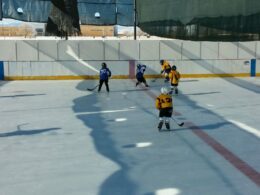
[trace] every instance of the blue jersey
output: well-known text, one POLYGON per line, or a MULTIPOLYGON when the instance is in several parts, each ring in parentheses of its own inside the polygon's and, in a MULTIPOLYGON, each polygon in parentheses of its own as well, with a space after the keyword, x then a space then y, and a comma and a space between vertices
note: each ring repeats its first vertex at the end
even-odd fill
POLYGON ((111 71, 107 68, 104 68, 100 69, 100 79, 103 80, 107 80, 111 75, 111 71))
POLYGON ((138 65, 136 71, 136 78, 142 78, 146 69, 146 65, 138 65))

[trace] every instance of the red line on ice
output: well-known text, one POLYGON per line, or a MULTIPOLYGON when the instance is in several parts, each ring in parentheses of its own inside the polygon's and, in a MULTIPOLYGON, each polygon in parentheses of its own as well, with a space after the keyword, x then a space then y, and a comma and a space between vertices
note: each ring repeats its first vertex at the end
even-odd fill
MULTIPOLYGON (((193 122, 185 122, 184 126, 192 130, 192 132, 206 143, 212 148, 229 162, 235 167, 252 181, 259 186, 260 186, 260 176, 259 172, 258 172, 248 164, 238 157, 216 140, 200 128, 192 123, 193 122)), ((157 96, 156 94, 149 90, 145 91, 151 98, 155 99, 157 96)), ((181 115, 181 113, 175 111, 175 115, 181 115)))

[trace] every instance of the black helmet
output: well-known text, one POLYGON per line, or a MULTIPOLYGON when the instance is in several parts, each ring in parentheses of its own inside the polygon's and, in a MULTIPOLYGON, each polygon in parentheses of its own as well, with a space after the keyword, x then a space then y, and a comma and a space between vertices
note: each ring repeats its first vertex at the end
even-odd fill
POLYGON ((177 68, 174 64, 172 67, 172 70, 176 70, 177 68))
POLYGON ((160 64, 163 64, 164 62, 164 60, 160 60, 160 64))
POLYGON ((106 68, 107 66, 105 62, 102 63, 102 68, 106 68))

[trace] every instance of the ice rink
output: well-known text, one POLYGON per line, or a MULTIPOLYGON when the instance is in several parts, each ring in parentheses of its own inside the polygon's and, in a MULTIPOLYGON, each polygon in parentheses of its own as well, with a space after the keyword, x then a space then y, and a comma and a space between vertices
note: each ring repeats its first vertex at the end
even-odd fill
POLYGON ((171 131, 158 132, 157 128, 158 120, 158 112, 155 108, 155 98, 160 92, 160 88, 165 85, 162 79, 147 80, 151 87, 147 89, 141 86, 135 87, 135 80, 110 80, 110 94, 105 91, 105 85, 100 93, 85 90, 97 84, 97 80, 55 81, 26 81, 0 82, 0 195, 260 195, 260 190, 260 78, 236 78, 182 79, 179 86, 180 95, 174 97, 174 119, 185 123, 183 127, 179 127, 175 121, 171 120, 171 131))

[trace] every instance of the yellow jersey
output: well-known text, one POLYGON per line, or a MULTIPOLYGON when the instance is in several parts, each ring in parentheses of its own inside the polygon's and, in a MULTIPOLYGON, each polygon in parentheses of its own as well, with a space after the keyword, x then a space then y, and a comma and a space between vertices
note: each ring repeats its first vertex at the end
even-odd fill
POLYGON ((179 72, 176 70, 171 70, 170 74, 169 72, 169 77, 171 84, 178 84, 180 77, 181 77, 179 72))
POLYGON ((173 106, 173 101, 171 95, 167 94, 160 94, 156 99, 155 105, 157 109, 170 108, 174 107, 173 106))
POLYGON ((161 64, 161 69, 162 71, 166 71, 171 69, 171 67, 169 63, 169 61, 168 63, 165 59, 162 65, 161 64))

